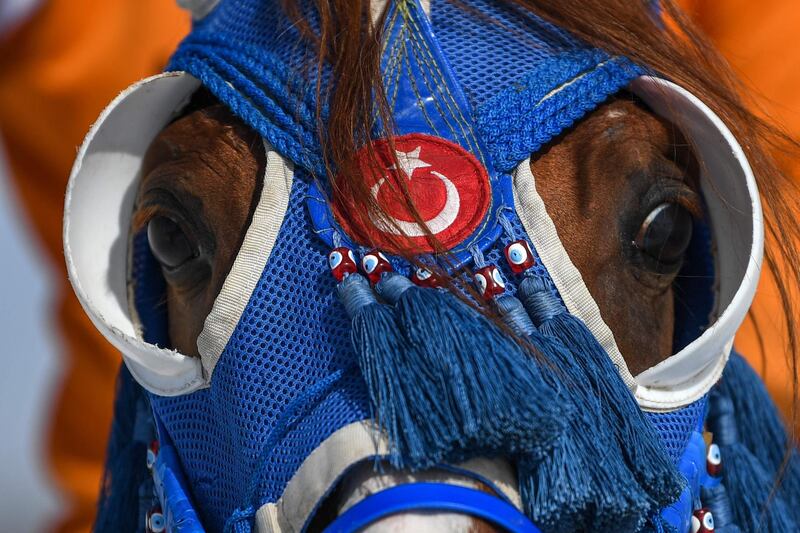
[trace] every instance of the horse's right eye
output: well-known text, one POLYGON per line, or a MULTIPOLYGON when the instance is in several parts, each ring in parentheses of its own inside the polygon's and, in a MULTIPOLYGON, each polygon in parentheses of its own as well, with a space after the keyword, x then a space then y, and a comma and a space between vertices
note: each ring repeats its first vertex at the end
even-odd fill
POLYGON ((692 215, 687 209, 677 203, 663 203, 651 211, 641 225, 634 242, 635 247, 641 252, 661 264, 668 265, 678 264, 682 259, 689 245, 692 235, 692 215))
POLYGON ((196 243, 188 237, 179 224, 170 218, 159 215, 150 220, 147 227, 148 242, 153 255, 162 266, 168 269, 174 269, 180 266, 199 255, 198 247, 196 243))

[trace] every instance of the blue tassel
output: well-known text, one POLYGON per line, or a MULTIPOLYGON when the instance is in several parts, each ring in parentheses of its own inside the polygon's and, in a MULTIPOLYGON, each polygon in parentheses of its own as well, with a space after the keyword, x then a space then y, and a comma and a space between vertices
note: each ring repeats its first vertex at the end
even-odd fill
MULTIPOLYGON (((546 457, 538 461, 523 456, 518 462, 517 469, 520 493, 527 513, 543 531, 563 531, 563 524, 569 524, 575 530, 586 530, 586 516, 595 498, 596 489, 587 468, 586 459, 596 448, 581 446, 580 435, 570 431, 546 457)), ((541 338, 521 302, 515 297, 505 294, 494 299, 500 315, 517 336, 530 339, 533 344, 540 340, 542 344, 555 349, 549 341, 541 338)), ((561 402, 568 403, 570 399, 562 398, 561 402)), ((544 356, 549 362, 553 356, 544 356)))
POLYGON ((539 461, 533 461, 523 458, 518 461, 517 466, 519 488, 524 510, 543 532, 585 531, 589 530, 590 515, 597 496, 597 491, 584 456, 587 450, 580 447, 581 439, 574 439, 575 434, 570 432, 548 456, 539 461))
POLYGON ((796 447, 788 436, 779 412, 760 377, 756 374, 744 358, 733 352, 719 385, 719 393, 733 401, 733 415, 736 426, 741 429, 739 436, 744 446, 756 457, 772 479, 776 480, 786 461, 777 494, 785 501, 792 513, 793 520, 800 525, 800 458, 796 447))
POLYGON ((736 525, 734 516, 725 486, 721 483, 712 487, 701 487, 701 498, 703 506, 708 508, 714 517, 715 533, 741 533, 741 529, 736 525))
MULTIPOLYGON (((707 427, 713 433, 714 441, 720 448, 721 455, 724 462, 722 481, 728 496, 735 523, 745 531, 749 532, 764 531, 798 531, 798 524, 793 518, 792 511, 777 491, 773 493, 775 477, 744 444, 743 435, 749 431, 758 432, 757 425, 745 428, 740 432, 736 425, 734 402, 716 387, 710 394, 707 427)), ((740 390, 735 395, 748 394, 749 390, 740 390)))
POLYGON ((587 449, 588 468, 597 489, 594 513, 591 522, 591 531, 639 530, 650 516, 679 497, 685 482, 673 465, 662 446, 655 430, 639 408, 610 359, 585 325, 569 313, 541 278, 527 275, 519 285, 517 294, 541 334, 562 344, 565 349, 551 352, 558 358, 551 361, 573 394, 573 401, 582 408, 583 417, 576 419, 573 434, 586 435, 589 440, 583 447, 587 449), (591 461, 593 452, 600 455, 602 463, 591 461))
MULTIPOLYGON (((391 454, 392 461, 398 465, 402 463, 401 457, 408 455, 414 457, 424 454, 427 448, 411 410, 413 406, 402 387, 403 382, 412 376, 404 375, 403 357, 408 350, 397 330, 395 319, 391 309, 377 302, 368 282, 358 274, 351 274, 338 285, 338 294, 352 321, 351 340, 358 357, 358 361, 370 395, 373 419, 387 434, 392 447, 391 454)), ((433 411, 426 421, 432 424, 443 422, 433 411)))
POLYGON ((414 424, 426 443, 406 458, 412 467, 430 466, 443 460, 461 460, 478 455, 490 455, 544 457, 562 437, 572 412, 559 401, 559 393, 545 379, 534 359, 490 321, 446 290, 416 287, 405 277, 390 272, 376 286, 377 293, 395 308, 398 326, 407 350, 403 358, 403 387, 415 418, 404 423, 414 424))
POLYGON ((118 373, 114 409, 114 416, 108 442, 104 475, 98 503, 98 508, 93 530, 99 532, 115 531, 124 532, 136 532, 141 518, 140 513, 139 486, 150 477, 146 466, 147 442, 137 437, 137 415, 140 411, 138 404, 146 399, 142 389, 131 376, 126 366, 122 364, 118 373))
MULTIPOLYGON (((536 462, 524 457, 518 464, 519 487, 526 512, 543 531, 563 532, 567 523, 570 531, 606 531, 635 530, 642 522, 641 506, 647 504, 647 496, 618 463, 621 454, 612 447, 612 441, 607 433, 599 432, 593 414, 598 408, 596 398, 580 399, 581 416, 573 420, 571 431, 544 460, 536 462), (609 486, 615 487, 615 491, 607 491, 609 486), (588 402, 595 401, 594 410, 588 402)), ((518 334, 526 336, 548 362, 554 365, 550 377, 557 380, 561 391, 566 391, 563 380, 570 377, 563 371, 571 364, 572 356, 561 343, 539 333, 519 299, 505 293, 494 300, 504 321, 518 334)), ((575 382, 567 384, 571 391, 561 399, 565 403, 574 404, 575 382)))

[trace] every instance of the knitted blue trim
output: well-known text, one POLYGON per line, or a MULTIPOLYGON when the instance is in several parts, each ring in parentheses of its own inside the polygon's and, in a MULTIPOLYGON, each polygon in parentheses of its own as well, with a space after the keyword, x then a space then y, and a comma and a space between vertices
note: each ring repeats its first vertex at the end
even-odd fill
MULTIPOLYGON (((246 123, 269 141, 278 152, 316 176, 323 177, 325 172, 316 123, 317 102, 313 89, 313 80, 305 79, 277 56, 259 47, 233 44, 203 32, 190 35, 181 45, 169 64, 170 70, 183 70, 198 78, 218 98, 246 123)), ((498 172, 511 171, 518 164, 641 74, 643 70, 625 58, 612 57, 597 49, 583 49, 560 54, 529 73, 519 82, 499 92, 476 111, 477 127, 498 172)), ((319 113, 323 121, 327 115, 327 104, 323 102, 319 113)))
POLYGON ((533 71, 520 83, 503 90, 478 110, 477 115, 478 126, 484 141, 498 170, 508 172, 552 139, 640 75, 642 70, 625 58, 618 57, 610 58, 604 53, 597 50, 583 50, 564 54, 547 63, 545 68, 533 71))
MULTIPOLYGON (((186 39, 169 63, 169 69, 186 71, 197 78, 235 114, 267 140, 277 152, 318 176, 325 176, 325 169, 316 127, 315 99, 307 88, 307 82, 293 76, 282 62, 263 50, 257 56, 246 49, 234 50, 227 46, 209 43, 206 39, 194 41, 186 39)), ((327 114, 327 108, 324 104, 320 112, 323 119, 327 114)))

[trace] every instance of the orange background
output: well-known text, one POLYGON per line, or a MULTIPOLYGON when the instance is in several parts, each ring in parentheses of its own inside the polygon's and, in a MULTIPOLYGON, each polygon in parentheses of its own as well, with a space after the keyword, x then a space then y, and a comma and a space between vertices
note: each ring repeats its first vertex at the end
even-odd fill
POLYGON ((67 282, 62 252, 61 235, 64 190, 75 153, 89 127, 110 100, 133 81, 161 71, 180 38, 189 30, 189 16, 171 0, 48 0, 19 28, 8 35, 0 48, 0 127, 16 191, 47 253, 60 275, 53 301, 61 332, 65 372, 62 388, 51 411, 52 419, 48 434, 49 463, 53 477, 66 498, 68 509, 59 531, 88 531, 93 521, 112 410, 115 378, 121 356, 109 346, 87 319, 67 282))
MULTIPOLYGON (((62 334, 66 373, 58 400, 54 405, 48 443, 53 474, 69 503, 68 513, 60 527, 60 531, 88 531, 92 523, 111 412, 114 378, 120 359, 89 323, 68 286, 61 256, 61 217, 65 185, 76 150, 93 120, 114 95, 135 80, 160 71, 177 42, 189 29, 188 16, 176 7, 173 0, 48 0, 27 22, 0 42, 0 127, 18 194, 49 255, 61 274, 54 302, 62 334)), ((728 57, 734 69, 747 80, 767 112, 796 136, 800 136, 800 47, 795 43, 800 26, 800 2, 789 0, 680 0, 728 57)), ((786 334, 777 318, 774 287, 767 281, 760 288, 754 309, 770 356, 767 365, 758 348, 750 321, 737 337, 737 345, 764 374, 774 396, 785 410, 789 409, 790 397, 782 340, 786 334)))
MULTIPOLYGON (((744 80, 761 113, 780 125, 796 139, 800 138, 800 47, 797 42, 800 31, 800 2, 792 0, 679 0, 679 2, 711 38, 739 76, 744 80)), ((774 282, 770 274, 766 272, 762 277, 751 315, 737 335, 736 346, 764 378, 771 393, 788 418, 792 408, 792 389, 784 342, 787 334, 774 282), (754 330, 753 315, 757 321, 764 344, 763 353, 754 330)), ((793 177, 800 179, 800 160, 793 160, 791 167, 793 177)), ((800 288, 794 287, 795 298, 800 300, 800 288)))

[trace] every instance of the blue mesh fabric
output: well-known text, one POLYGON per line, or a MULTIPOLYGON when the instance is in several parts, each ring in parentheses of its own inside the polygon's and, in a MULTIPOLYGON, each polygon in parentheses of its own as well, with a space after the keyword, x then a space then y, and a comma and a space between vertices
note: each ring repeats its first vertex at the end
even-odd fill
POLYGON ((647 417, 657 430, 664 446, 673 462, 677 465, 687 445, 692 432, 696 430, 701 432, 705 418, 707 405, 707 396, 704 397, 685 407, 671 412, 647 412, 647 417))
MULTIPOLYGON (((210 530, 219 530, 236 509, 276 501, 306 456, 337 428, 369 416, 369 402, 351 350, 348 319, 337 300, 334 281, 327 269, 327 247, 314 235, 303 205, 311 174, 324 175, 314 117, 318 106, 311 89, 313 57, 300 41, 298 33, 281 12, 277 0, 225 0, 191 32, 172 59, 170 69, 188 70, 298 168, 287 214, 268 263, 236 329, 216 366, 210 388, 177 398, 152 397, 153 406, 176 445, 199 510, 210 530)), ((639 71, 626 61, 584 46, 548 24, 510 8, 499 10, 483 0, 468 0, 466 13, 447 2, 434 2, 432 22, 443 49, 468 96, 482 136, 499 170, 509 170, 636 76, 639 71), (479 15, 491 15, 497 23, 482 22, 479 15)), ((669 453, 685 445, 678 433, 685 419, 677 417, 653 420, 663 433, 669 453)), ((502 257, 502 241, 487 250, 486 260, 499 266, 513 294, 513 276, 502 257)), ((525 234, 515 213, 507 217, 519 238, 525 234)), ((537 274, 548 276, 540 261, 537 274)))
MULTIPOLYGON (((327 249, 311 230, 302 205, 308 187, 307 176, 300 174, 293 187, 287 215, 266 268, 235 331, 215 368, 210 388, 184 396, 170 398, 151 395, 151 404, 175 443, 198 508, 209 529, 219 531, 234 511, 250 504, 250 481, 256 479, 255 506, 277 500, 303 460, 319 443, 343 425, 369 417, 369 400, 355 363, 349 339, 349 319, 340 307, 326 261, 327 249), (315 396, 306 393, 338 371, 344 376, 315 396)), ((163 344, 164 316, 155 302, 164 300, 150 289, 164 286, 153 275, 151 257, 144 238, 136 239, 133 270, 139 287, 137 305, 152 327, 146 330, 146 339, 163 344)), ((507 282, 508 293, 515 293, 514 276, 503 257, 503 242, 498 242, 487 251, 486 260, 498 266, 507 282)), ((524 236, 524 229, 515 213, 506 213, 516 236, 524 236)), ((547 275, 540 260, 535 268, 538 274, 547 275)))
MULTIPOLYGON (((443 51, 472 104, 481 134, 498 170, 509 170, 622 87, 641 72, 623 58, 609 58, 605 53, 582 44, 551 25, 511 7, 502 8, 485 0, 466 0, 460 8, 447 1, 433 1, 431 19, 443 51)), ((325 174, 315 128, 314 68, 315 58, 301 42, 299 32, 282 13, 278 0, 222 0, 216 9, 193 29, 173 56, 169 69, 188 71, 200 79, 223 102, 295 164, 321 176, 325 174)), ((314 16, 308 0, 297 2, 303 11, 314 16)), ((323 73, 322 86, 328 83, 327 73, 323 73)), ((320 106, 325 117, 325 101, 320 106)))
POLYGON ((272 442, 266 461, 260 465, 256 503, 275 501, 304 458, 326 437, 341 426, 368 417, 368 399, 356 368, 349 339, 349 319, 340 307, 326 261, 327 251, 309 228, 303 206, 303 199, 308 186, 302 179, 295 179, 287 214, 266 268, 214 372, 210 388, 176 398, 152 397, 153 406, 175 443, 201 513, 211 530, 219 530, 234 510, 249 504, 248 483, 256 471, 256 460, 267 442, 272 442), (327 390, 307 398, 303 397, 312 387, 339 371, 345 375, 327 390), (295 410, 289 408, 295 398, 302 398, 295 410))
POLYGON ((431 21, 437 38, 462 87, 474 106, 478 108, 489 100, 502 89, 513 86, 526 74, 550 62, 557 55, 586 47, 562 30, 526 12, 517 6, 505 5, 485 0, 469 0, 460 6, 451 1, 432 2, 431 21))

